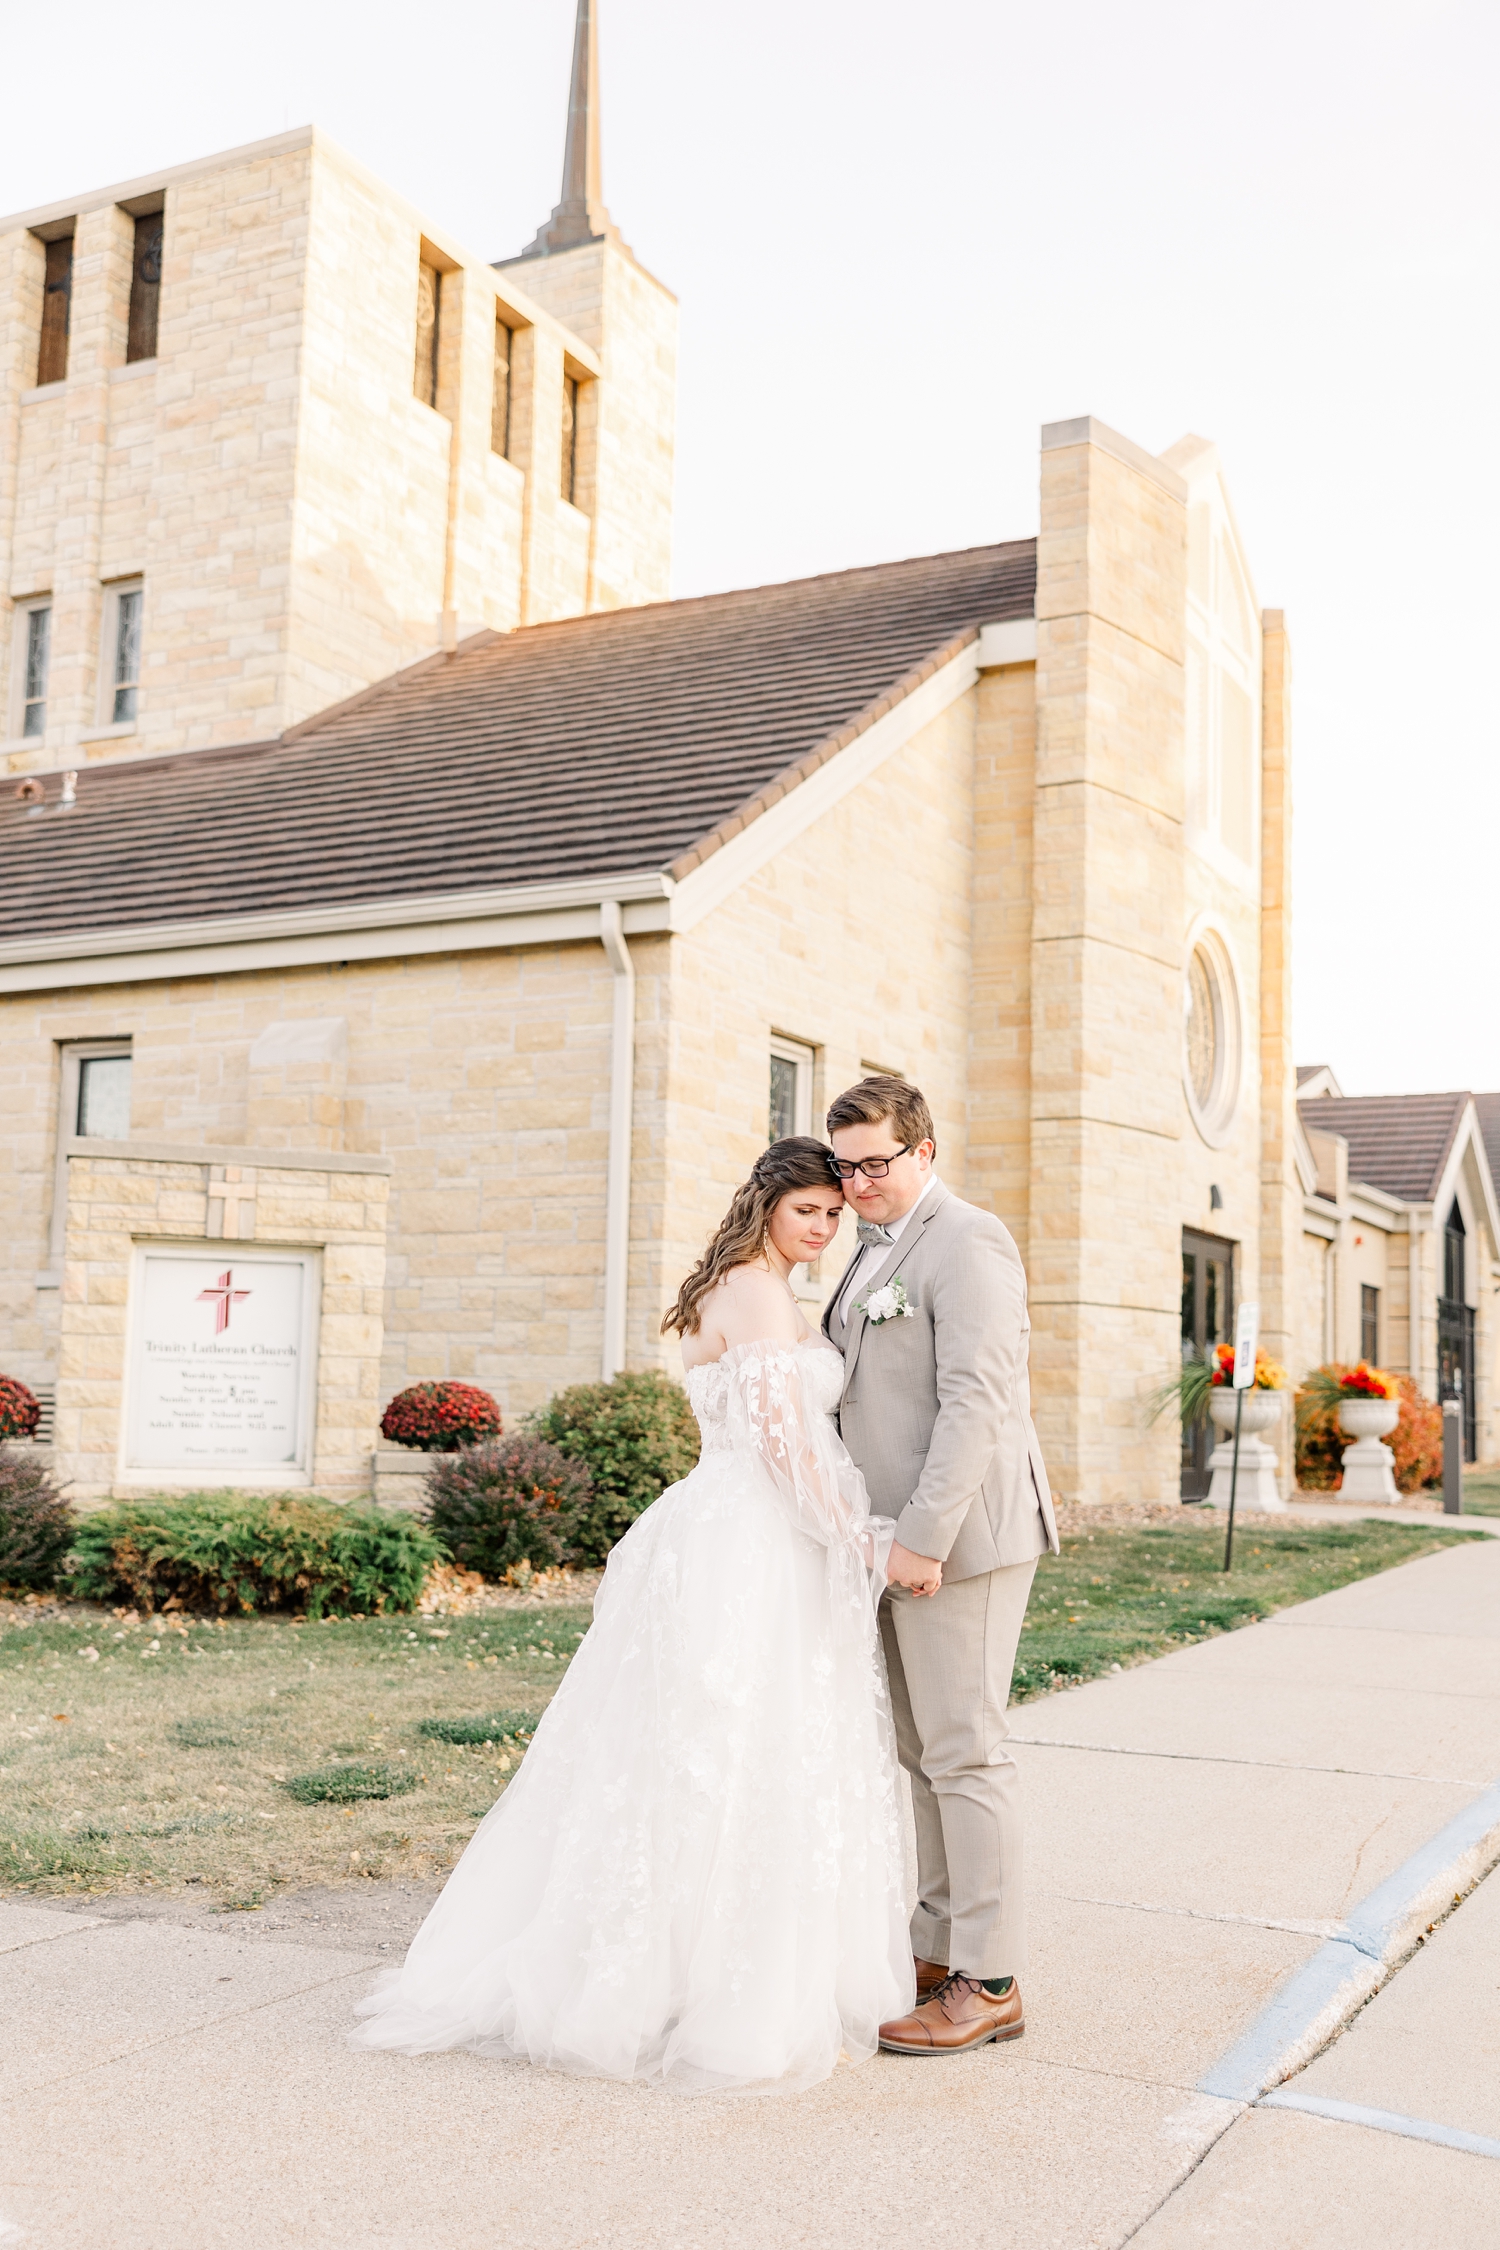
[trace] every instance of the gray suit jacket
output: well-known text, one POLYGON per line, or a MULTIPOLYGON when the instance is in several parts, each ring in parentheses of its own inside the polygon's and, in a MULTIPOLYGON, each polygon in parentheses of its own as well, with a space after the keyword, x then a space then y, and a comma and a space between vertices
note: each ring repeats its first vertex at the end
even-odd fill
POLYGON ((830 1303, 823 1326, 845 1355, 845 1380, 839 1415, 842 1440, 865 1478, 875 1512, 895 1518, 898 1540, 915 1553, 943 1560, 947 1579, 963 1579, 1059 1549, 1049 1486, 1029 1408, 1028 1337, 1025 1276, 1014 1240, 999 1220, 957 1198, 938 1181, 923 1200, 899 1240, 879 1262, 865 1261, 843 1319, 830 1303), (870 1324, 857 1305, 899 1275, 914 1314, 870 1324))

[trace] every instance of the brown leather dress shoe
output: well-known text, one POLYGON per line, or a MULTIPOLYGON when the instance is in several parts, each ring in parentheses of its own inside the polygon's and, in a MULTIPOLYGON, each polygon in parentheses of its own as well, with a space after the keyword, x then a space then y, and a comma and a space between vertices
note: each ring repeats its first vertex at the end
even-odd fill
POLYGON ((926 2056, 960 2053, 987 2043, 1021 2037, 1025 2027, 1019 1987, 1014 1981, 1002 1996, 988 1993, 981 1982, 959 1972, 947 1975, 909 2016, 880 2026, 879 2041, 882 2050, 903 2055, 926 2056))
POLYGON ((948 1966, 914 1956, 914 1966, 916 1981, 916 1994, 918 2003, 925 2001, 950 1974, 948 1966))

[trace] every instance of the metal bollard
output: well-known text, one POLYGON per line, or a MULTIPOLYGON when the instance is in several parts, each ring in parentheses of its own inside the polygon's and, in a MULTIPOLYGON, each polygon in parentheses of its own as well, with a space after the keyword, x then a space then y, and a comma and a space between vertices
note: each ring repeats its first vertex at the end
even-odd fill
POLYGON ((1443 1507, 1446 1514, 1462 1514, 1463 1445, 1462 1403, 1457 1399, 1443 1401, 1443 1507))

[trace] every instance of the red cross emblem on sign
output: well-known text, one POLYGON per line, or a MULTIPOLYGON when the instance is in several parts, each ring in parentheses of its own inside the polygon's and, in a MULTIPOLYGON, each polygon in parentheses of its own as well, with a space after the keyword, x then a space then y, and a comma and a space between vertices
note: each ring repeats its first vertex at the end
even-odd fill
POLYGON ((232 1303, 247 1298, 252 1291, 232 1288, 232 1270, 227 1270, 219 1276, 217 1285, 200 1292, 198 1301, 212 1301, 215 1307, 215 1334, 225 1333, 230 1322, 232 1303))

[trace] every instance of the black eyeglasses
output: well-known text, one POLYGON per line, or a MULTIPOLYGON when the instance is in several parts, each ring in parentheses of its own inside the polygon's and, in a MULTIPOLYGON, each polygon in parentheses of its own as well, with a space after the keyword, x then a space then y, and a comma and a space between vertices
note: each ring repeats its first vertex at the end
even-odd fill
POLYGON ((879 1180, 887 1176, 891 1163, 900 1156, 910 1152, 916 1144, 907 1144, 889 1156, 880 1156, 858 1161, 841 1160, 833 1156, 829 1157, 830 1168, 839 1180, 846 1181, 853 1177, 856 1172, 861 1172, 870 1180, 879 1180))

